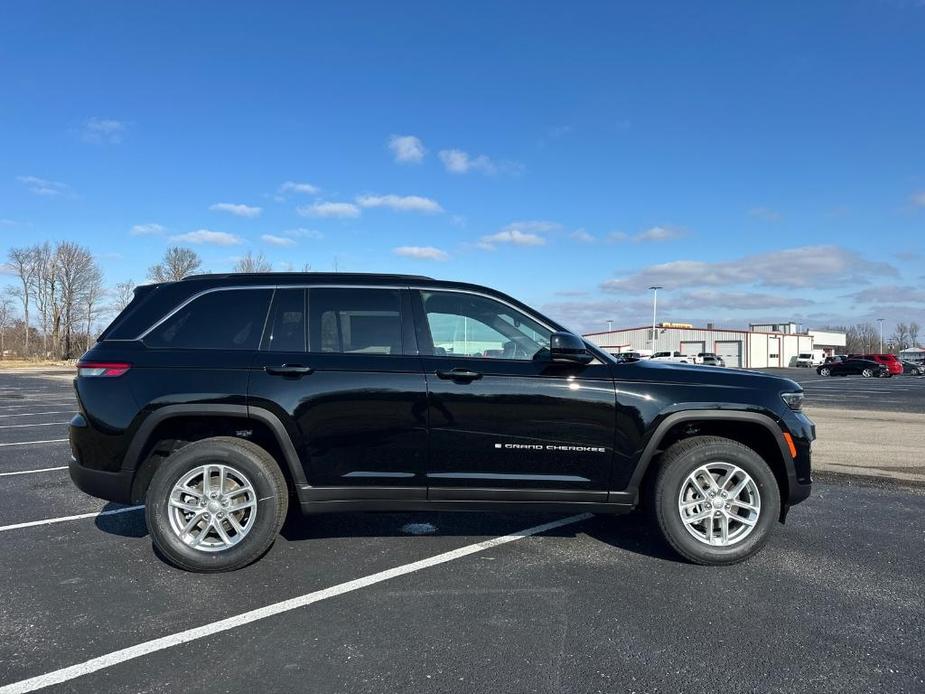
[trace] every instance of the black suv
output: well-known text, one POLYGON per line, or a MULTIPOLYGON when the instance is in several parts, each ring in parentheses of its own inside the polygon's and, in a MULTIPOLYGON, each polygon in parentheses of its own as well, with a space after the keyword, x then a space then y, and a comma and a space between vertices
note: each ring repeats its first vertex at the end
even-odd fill
POLYGON ((145 503, 147 524, 156 547, 177 566, 196 571, 234 570, 256 560, 272 545, 292 499, 304 512, 511 509, 621 513, 645 504, 668 542, 685 558, 703 564, 732 564, 758 551, 789 507, 809 496, 812 422, 800 412, 804 394, 794 381, 755 372, 716 370, 646 360, 622 363, 517 300, 484 287, 417 276, 302 273, 209 275, 142 287, 77 366, 78 413, 71 422, 72 480, 87 493, 120 503, 145 503))

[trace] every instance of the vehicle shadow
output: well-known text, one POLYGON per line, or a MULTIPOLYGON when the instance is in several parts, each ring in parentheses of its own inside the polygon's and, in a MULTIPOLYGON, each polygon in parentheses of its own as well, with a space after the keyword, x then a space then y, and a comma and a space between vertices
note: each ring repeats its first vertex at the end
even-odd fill
MULTIPOLYGON (((482 512, 403 513, 367 512, 335 513, 304 516, 297 510, 291 510, 281 531, 282 538, 290 542, 357 537, 413 537, 417 534, 469 537, 475 540, 502 535, 561 519, 566 514, 541 514, 533 513, 513 514, 482 512), (432 532, 419 531, 432 525, 432 532)), ((596 515, 587 520, 545 531, 542 535, 556 537, 577 537, 584 535, 615 549, 673 563, 687 563, 671 549, 651 526, 651 522, 642 512, 636 512, 617 516, 596 515)))
MULTIPOLYGON (((133 538, 142 538, 148 535, 143 510, 137 510, 124 513, 97 516, 94 520, 96 527, 103 532, 117 536, 133 538)), ((100 510, 104 512, 125 508, 124 504, 109 502, 100 510)))

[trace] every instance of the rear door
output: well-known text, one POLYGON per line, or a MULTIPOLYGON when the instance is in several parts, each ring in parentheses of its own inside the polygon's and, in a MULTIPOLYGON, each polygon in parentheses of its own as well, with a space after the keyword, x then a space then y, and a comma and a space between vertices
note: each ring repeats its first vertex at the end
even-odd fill
POLYGON ((430 499, 605 500, 610 479, 615 437, 615 389, 609 366, 598 362, 586 365, 549 361, 548 348, 550 329, 522 312, 493 298, 464 291, 415 291, 415 308, 419 344, 429 387, 430 457, 427 472, 430 499))
POLYGON ((427 448, 426 385, 417 353, 407 290, 399 287, 340 287, 278 288, 271 310, 263 343, 251 371, 249 405, 271 410, 286 424, 300 457, 307 480, 317 498, 425 498, 424 462, 427 448))

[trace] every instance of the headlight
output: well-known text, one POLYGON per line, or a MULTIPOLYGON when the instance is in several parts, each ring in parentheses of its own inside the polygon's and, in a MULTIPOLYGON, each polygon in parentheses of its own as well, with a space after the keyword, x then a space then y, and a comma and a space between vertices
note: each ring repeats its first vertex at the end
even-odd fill
POLYGON ((804 398, 804 392, 792 392, 790 393, 782 393, 781 396, 782 400, 786 403, 788 407, 792 410, 798 411, 802 409, 804 398))

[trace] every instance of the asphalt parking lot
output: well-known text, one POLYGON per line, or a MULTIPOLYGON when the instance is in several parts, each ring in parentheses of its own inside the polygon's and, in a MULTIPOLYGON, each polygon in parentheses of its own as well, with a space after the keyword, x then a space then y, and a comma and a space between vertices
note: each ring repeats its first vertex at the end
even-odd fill
POLYGON ((784 369, 761 369, 766 372, 785 376, 798 382, 803 386, 807 399, 807 406, 849 409, 875 410, 895 412, 925 413, 925 376, 900 375, 889 378, 865 378, 861 376, 825 377, 818 375, 814 369, 806 368, 786 368, 784 369))
MULTIPOLYGON (((171 568, 154 554, 141 512, 86 497, 72 486, 67 474, 66 423, 75 405, 70 382, 57 376, 0 373, 0 694, 50 685, 47 691, 77 692, 246 691, 377 692, 617 692, 730 691, 925 692, 925 496, 921 488, 881 487, 855 481, 817 484, 811 499, 793 510, 763 552, 745 564, 716 570, 684 564, 655 537, 639 514, 616 518, 486 514, 348 514, 288 519, 281 538, 260 562, 230 575, 193 575, 171 568)), ((925 392, 925 381, 835 379, 838 388, 862 387, 883 405, 925 392)), ((805 371, 800 378, 811 398, 848 398, 805 371)))

